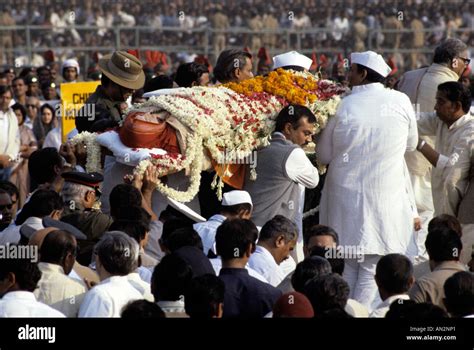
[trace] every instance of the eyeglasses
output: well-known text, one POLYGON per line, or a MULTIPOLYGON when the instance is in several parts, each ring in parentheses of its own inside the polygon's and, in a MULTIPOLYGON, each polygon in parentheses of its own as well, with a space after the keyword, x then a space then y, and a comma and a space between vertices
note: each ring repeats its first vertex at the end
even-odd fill
POLYGON ((464 65, 469 65, 471 61, 471 59, 466 58, 458 56, 458 58, 459 58, 466 64, 464 65))
POLYGON ((6 208, 10 210, 11 208, 12 210, 13 204, 8 204, 6 205, 0 205, 0 211, 2 211, 6 209, 6 208))

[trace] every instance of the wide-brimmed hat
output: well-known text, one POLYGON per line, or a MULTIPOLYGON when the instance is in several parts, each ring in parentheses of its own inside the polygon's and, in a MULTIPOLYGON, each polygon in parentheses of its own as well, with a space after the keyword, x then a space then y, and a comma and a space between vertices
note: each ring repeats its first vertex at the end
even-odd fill
POLYGON ((102 73, 115 83, 123 87, 136 90, 141 88, 144 86, 145 76, 142 63, 134 56, 122 51, 117 51, 112 54, 109 54, 100 59, 98 63, 100 69, 102 73))

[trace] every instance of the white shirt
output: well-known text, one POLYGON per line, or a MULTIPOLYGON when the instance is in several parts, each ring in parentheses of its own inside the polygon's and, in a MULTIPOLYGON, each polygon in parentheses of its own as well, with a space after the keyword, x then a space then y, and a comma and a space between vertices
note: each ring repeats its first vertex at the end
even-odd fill
POLYGON ((458 207, 469 183, 469 172, 471 165, 471 160, 474 153, 474 117, 468 113, 460 118, 449 127, 436 116, 436 113, 421 113, 418 121, 418 130, 420 135, 436 136, 435 149, 440 155, 436 167, 432 169, 432 192, 435 211, 434 215, 447 214, 457 216, 458 207))
POLYGON ((381 303, 371 312, 369 317, 374 318, 384 318, 386 314, 389 310, 391 304, 397 299, 408 300, 410 299, 408 295, 406 294, 397 294, 386 299, 381 303))
POLYGON ((65 315, 49 306, 43 303, 37 301, 33 293, 25 291, 17 291, 13 292, 9 292, 0 299, 0 317, 3 318, 7 317, 46 318, 64 318, 65 315))
POLYGON ((319 161, 329 165, 320 206, 320 223, 331 227, 339 233, 342 246, 360 247, 364 254, 385 255, 391 253, 401 253, 410 256, 418 255, 413 231, 413 220, 416 210, 413 192, 404 156, 405 152, 416 148, 418 139, 415 114, 409 98, 403 93, 385 88, 380 82, 353 87, 352 94, 342 100, 334 117, 330 119, 327 126, 321 134, 317 151, 319 161))
POLYGON ((50 306, 59 311, 68 317, 77 317, 79 310, 81 304, 87 291, 85 284, 80 282, 65 275, 63 268, 59 265, 48 263, 40 262, 38 266, 42 274, 41 278, 38 284, 38 288, 33 292, 38 301, 42 302, 50 306))
POLYGON ((0 232, 0 245, 5 245, 8 243, 12 244, 16 244, 20 241, 21 237, 21 236, 19 232, 21 226, 18 226, 13 223, 12 223, 6 228, 0 232))
POLYGON ((285 276, 284 272, 276 262, 274 258, 269 251, 265 248, 257 244, 255 252, 251 255, 248 263, 249 267, 250 267, 259 273, 264 276, 268 283, 275 287, 279 285, 283 280, 285 276))
POLYGON ((130 302, 136 300, 144 299, 141 291, 133 286, 130 282, 128 276, 113 276, 102 281, 91 289, 87 293, 79 311, 79 317, 120 317, 121 315, 122 308, 130 302))
POLYGON ((163 224, 160 220, 153 220, 150 224, 149 238, 147 244, 144 248, 145 253, 155 259, 159 262, 163 258, 165 254, 161 249, 159 245, 159 240, 162 236, 163 224))
POLYGON ((227 219, 224 215, 217 214, 210 217, 207 222, 197 223, 192 226, 201 238, 203 245, 203 249, 206 257, 210 249, 216 255, 215 243, 215 239, 217 228, 227 219))
POLYGON ((8 154, 12 159, 16 158, 19 152, 20 144, 20 135, 16 116, 11 108, 6 112, 0 111, 0 154, 8 154))
POLYGON ((7 149, 8 139, 9 119, 8 115, 11 111, 9 109, 6 113, 0 110, 0 154, 5 154, 7 149))
MULTIPOLYGON (((222 267, 222 261, 219 257, 214 259, 209 259, 214 270, 217 276, 219 276, 220 271, 222 267)), ((247 269, 249 275, 265 283, 269 282, 259 273, 253 269, 249 267, 248 263, 245 268, 247 269)))

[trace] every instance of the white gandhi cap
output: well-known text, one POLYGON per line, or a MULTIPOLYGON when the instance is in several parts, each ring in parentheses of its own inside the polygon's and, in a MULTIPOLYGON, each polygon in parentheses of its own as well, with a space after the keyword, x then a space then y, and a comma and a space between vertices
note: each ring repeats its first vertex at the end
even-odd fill
POLYGON ((295 51, 289 51, 291 52, 284 53, 273 57, 274 67, 272 68, 276 69, 281 67, 290 66, 298 66, 308 70, 310 69, 312 63, 311 59, 295 51))
POLYGON ((356 52, 351 54, 351 63, 359 64, 366 67, 371 69, 383 76, 384 78, 387 77, 392 70, 385 61, 381 55, 376 53, 372 51, 366 51, 364 52, 356 52))
POLYGON ((238 190, 234 190, 223 194, 222 205, 223 206, 232 206, 246 203, 250 204, 252 209, 253 209, 253 204, 250 195, 247 191, 238 190))
POLYGON ((76 68, 77 72, 77 74, 80 74, 80 67, 78 61, 74 59, 68 59, 64 61, 62 68, 64 71, 64 68, 69 68, 71 67, 76 68))

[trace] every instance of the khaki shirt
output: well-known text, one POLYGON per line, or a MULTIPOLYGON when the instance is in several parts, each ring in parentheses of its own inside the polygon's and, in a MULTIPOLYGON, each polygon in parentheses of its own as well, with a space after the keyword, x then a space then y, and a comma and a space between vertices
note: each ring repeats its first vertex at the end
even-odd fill
POLYGON ((418 303, 422 303, 427 302, 439 306, 445 310, 446 310, 443 300, 445 296, 444 291, 444 284, 447 279, 459 271, 465 271, 465 267, 460 263, 456 261, 445 261, 435 268, 433 271, 419 279, 412 287, 409 292, 410 299, 418 303))

